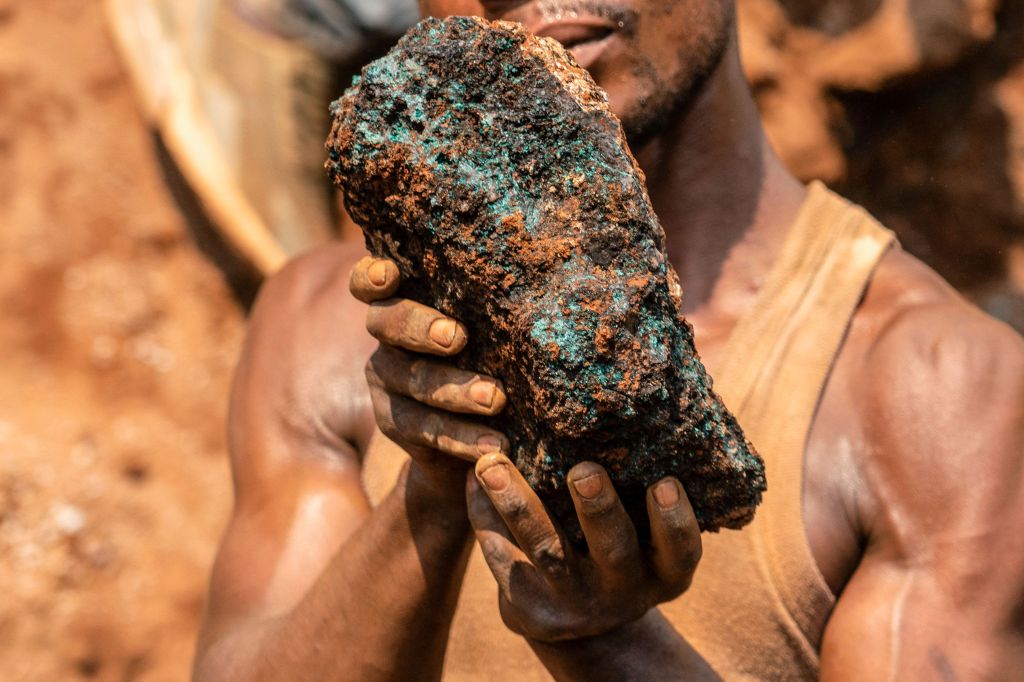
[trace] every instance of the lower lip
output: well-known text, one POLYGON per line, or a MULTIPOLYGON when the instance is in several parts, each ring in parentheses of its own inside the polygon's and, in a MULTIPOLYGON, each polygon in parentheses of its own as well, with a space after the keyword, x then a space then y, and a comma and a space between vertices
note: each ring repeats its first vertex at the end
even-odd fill
POLYGON ((580 67, 586 69, 597 61, 608 46, 616 34, 612 33, 599 40, 582 43, 572 47, 568 50, 580 67))

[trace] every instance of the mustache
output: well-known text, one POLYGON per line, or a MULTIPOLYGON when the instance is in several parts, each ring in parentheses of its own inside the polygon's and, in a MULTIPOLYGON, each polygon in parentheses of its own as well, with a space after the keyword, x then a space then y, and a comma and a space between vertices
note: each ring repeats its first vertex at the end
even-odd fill
POLYGON ((599 0, 539 0, 536 6, 542 21, 560 21, 566 19, 574 19, 581 15, 585 15, 603 19, 617 26, 619 30, 629 33, 633 32, 639 15, 636 10, 628 8, 612 3, 599 0))

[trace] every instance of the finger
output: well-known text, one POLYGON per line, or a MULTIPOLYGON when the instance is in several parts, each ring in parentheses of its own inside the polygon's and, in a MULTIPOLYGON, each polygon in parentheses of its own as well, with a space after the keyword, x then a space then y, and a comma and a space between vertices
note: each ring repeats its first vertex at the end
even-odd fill
POLYGON ((477 478, 495 508, 514 538, 536 568, 547 576, 556 577, 565 575, 567 570, 565 545, 553 524, 543 504, 510 460, 502 454, 493 454, 482 457, 477 463, 475 469, 477 478))
POLYGON ((517 546, 511 533, 490 499, 482 489, 473 472, 467 476, 467 505, 469 517, 484 560, 499 586, 499 610, 506 627, 516 634, 527 635, 527 629, 524 623, 524 605, 529 613, 536 613, 536 609, 529 608, 539 600, 546 604, 550 603, 547 586, 537 570, 523 551, 517 546))
POLYGON ((515 544, 512 534, 486 494, 481 488, 474 473, 470 472, 467 477, 467 486, 466 490, 468 515, 485 561, 498 582, 500 588, 507 593, 510 588, 510 578, 513 566, 517 561, 528 564, 529 560, 519 547, 515 544))
POLYGON ((389 259, 366 256, 359 261, 353 268, 349 279, 349 288, 354 297, 366 303, 370 303, 391 297, 397 290, 401 280, 400 272, 396 264, 389 259))
POLYGON ((588 547, 591 559, 607 576, 627 580, 635 578, 643 565, 635 528, 623 506, 604 468, 593 462, 584 462, 572 467, 567 477, 571 494, 588 547))
POLYGON ((367 314, 367 330, 382 343, 416 352, 445 356, 455 355, 465 347, 468 336, 464 325, 429 307, 408 299, 391 299, 371 304, 367 314))
POLYGON ((373 355, 367 368, 388 391, 410 397, 427 405, 453 412, 491 416, 499 413, 504 409, 507 399, 501 381, 480 374, 462 370, 445 363, 433 361, 387 346, 383 346, 373 355))
POLYGON ((377 425, 383 433, 398 444, 408 448, 437 451, 472 462, 484 455, 509 451, 509 441, 503 434, 471 421, 459 418, 452 414, 427 407, 413 400, 388 393, 380 387, 371 385, 370 389, 377 425))
POLYGON ((674 591, 676 596, 689 587, 694 572, 701 558, 702 546, 699 526, 691 505, 679 481, 672 477, 666 477, 647 490, 647 507, 651 528, 653 552, 652 557, 655 570, 662 581, 674 591))

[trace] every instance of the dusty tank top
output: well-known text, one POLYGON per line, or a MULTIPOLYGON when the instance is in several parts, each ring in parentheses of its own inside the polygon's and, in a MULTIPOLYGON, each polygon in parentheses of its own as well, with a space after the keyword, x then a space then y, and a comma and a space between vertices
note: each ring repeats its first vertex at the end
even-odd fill
MULTIPOLYGON (((809 188, 809 194, 751 311, 738 323, 721 354, 723 360, 715 375, 715 387, 766 461, 768 490, 753 522, 744 530, 704 535, 704 556, 689 592, 661 608, 664 614, 725 680, 800 680, 817 678, 821 637, 835 599, 818 569, 806 539, 802 513, 802 477, 805 446, 819 398, 850 321, 879 260, 894 243, 894 237, 863 211, 816 183, 809 188)), ((524 641, 504 628, 497 610, 497 587, 476 547, 472 555, 451 632, 445 667, 445 679, 460 681, 551 679, 524 641)), ((392 488, 405 455, 389 442, 386 447, 371 447, 364 468, 364 483, 374 505, 392 488)))

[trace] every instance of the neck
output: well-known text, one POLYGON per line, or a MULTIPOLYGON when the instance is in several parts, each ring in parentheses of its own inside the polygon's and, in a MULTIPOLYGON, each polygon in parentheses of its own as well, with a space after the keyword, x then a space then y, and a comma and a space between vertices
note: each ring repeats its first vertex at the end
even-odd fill
POLYGON ((805 188, 784 169, 766 140, 760 118, 741 67, 734 37, 729 49, 690 107, 660 136, 640 149, 637 158, 646 175, 651 200, 666 232, 669 259, 679 274, 684 291, 684 311, 693 323, 703 319, 710 326, 727 326, 744 312, 759 289, 804 198, 805 188))

